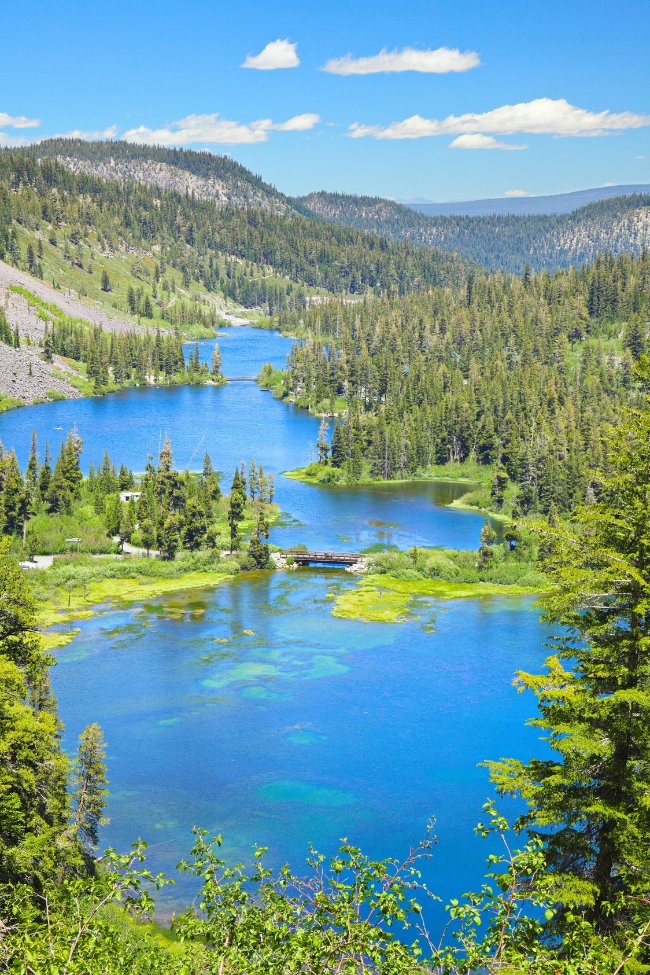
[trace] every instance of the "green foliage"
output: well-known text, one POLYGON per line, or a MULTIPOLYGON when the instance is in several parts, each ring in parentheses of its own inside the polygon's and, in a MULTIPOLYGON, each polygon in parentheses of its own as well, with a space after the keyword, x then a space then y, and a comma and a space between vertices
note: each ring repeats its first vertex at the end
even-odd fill
POLYGON ((4 885, 25 882, 39 890, 57 871, 62 870, 71 853, 66 837, 68 802, 66 791, 67 762, 60 749, 60 730, 55 703, 50 692, 47 666, 50 661, 41 652, 39 639, 34 630, 34 602, 21 569, 9 555, 7 542, 0 540, 0 881, 4 885))
POLYGON ((87 726, 80 736, 77 757, 72 769, 71 784, 71 794, 74 810, 74 824, 77 836, 87 854, 91 854, 98 841, 99 826, 107 824, 108 820, 103 814, 106 805, 108 792, 105 759, 105 744, 101 729, 98 724, 94 723, 87 726))
POLYGON ((335 223, 378 234, 394 241, 402 240, 455 252, 491 270, 524 273, 527 267, 536 270, 575 266, 594 260, 598 253, 605 251, 640 253, 643 247, 634 229, 635 218, 643 218, 650 201, 648 195, 636 194, 599 201, 565 214, 464 216, 458 215, 432 216, 386 199, 342 194, 318 192, 296 201, 306 212, 335 223))
POLYGON ((529 803, 529 813, 521 820, 544 840, 558 898, 566 909, 581 904, 600 931, 627 924, 628 918, 618 899, 650 895, 650 636, 650 371, 647 361, 640 374, 643 397, 640 409, 627 411, 626 421, 610 436, 608 473, 596 477, 594 500, 574 513, 574 525, 554 525, 540 531, 546 553, 545 568, 553 587, 544 601, 547 619, 563 626, 551 645, 554 652, 543 675, 518 674, 518 687, 534 691, 540 714, 531 723, 545 732, 553 757, 525 762, 516 760, 488 763, 499 791, 518 793, 529 803))
POLYGON ((293 346, 281 388, 297 403, 318 413, 341 411, 345 420, 335 422, 330 443, 332 479, 356 483, 368 478, 389 479, 419 476, 437 465, 465 463, 499 468, 493 487, 467 501, 494 510, 549 513, 553 505, 562 513, 584 500, 590 484, 585 457, 594 465, 603 462, 607 423, 613 421, 622 406, 633 405, 638 395, 631 376, 650 313, 650 254, 638 257, 599 258, 591 267, 550 274, 529 275, 524 281, 500 276, 471 279, 463 290, 433 289, 425 294, 334 301, 312 306, 303 314, 279 314, 278 324, 308 337, 293 346), (636 322, 633 330, 623 328, 628 321, 636 322))
MULTIPOLYGON (((66 228, 63 252, 53 247, 59 264, 75 263, 75 249, 120 251, 125 245, 145 254, 156 242, 159 284, 147 286, 138 308, 138 296, 123 288, 123 308, 135 309, 146 318, 157 308, 159 314, 174 320, 171 286, 160 266, 174 269, 180 277, 184 294, 200 288, 252 307, 263 307, 270 315, 279 309, 305 308, 307 291, 315 288, 355 294, 393 290, 405 292, 464 280, 466 264, 458 257, 404 243, 394 243, 342 227, 332 227, 303 216, 291 207, 282 211, 224 205, 216 208, 214 201, 128 180, 119 181, 92 176, 97 167, 75 172, 50 157, 41 145, 38 152, 29 150, 0 154, 0 257, 26 266, 15 226, 21 227, 21 234, 37 230, 51 236, 54 228, 66 228)), ((116 143, 95 149, 96 153, 113 153, 116 143)), ((123 152, 138 155, 149 150, 129 146, 123 152)), ((73 147, 77 158, 87 150, 77 144, 73 147)))

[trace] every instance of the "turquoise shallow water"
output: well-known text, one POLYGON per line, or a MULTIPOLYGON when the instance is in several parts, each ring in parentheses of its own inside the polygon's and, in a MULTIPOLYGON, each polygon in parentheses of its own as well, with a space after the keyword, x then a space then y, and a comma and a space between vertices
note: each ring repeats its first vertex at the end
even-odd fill
MULTIPOLYGON (((139 835, 149 839, 154 868, 170 870, 188 849, 193 824, 224 835, 227 856, 245 857, 254 841, 269 846, 272 860, 301 867, 309 840, 329 852, 343 835, 377 855, 400 854, 420 837, 430 816, 436 816, 438 841, 426 879, 444 898, 479 884, 487 846, 471 835, 490 787, 480 760, 505 755, 527 756, 535 746, 534 734, 523 726, 532 703, 511 689, 515 669, 540 666, 544 629, 528 598, 469 600, 436 605, 423 599, 416 620, 389 626, 334 619, 330 614, 332 594, 355 581, 345 574, 303 570, 292 574, 269 573, 228 582, 213 590, 156 600, 145 607, 111 612, 81 624, 81 634, 61 653, 53 678, 70 746, 87 721, 99 720, 109 743, 110 823, 102 841, 124 847, 139 835)), ((181 878, 166 904, 182 903, 194 888, 181 878)))
MULTIPOLYGON (((539 667, 545 631, 528 598, 499 598, 435 604, 420 600, 417 619, 391 626, 333 619, 329 610, 336 590, 356 583, 345 573, 302 569, 295 573, 266 573, 230 581, 212 590, 158 599, 144 606, 106 612, 80 624, 81 633, 60 654, 52 677, 70 749, 86 723, 100 721, 108 743, 111 823, 104 829, 101 842, 124 848, 140 835, 149 841, 152 868, 170 870, 189 849, 194 824, 224 835, 227 856, 245 857, 253 842, 269 845, 271 859, 301 867, 309 840, 330 853, 343 835, 378 856, 402 853, 422 835, 428 818, 436 816, 439 841, 425 879, 444 899, 480 885, 487 848, 471 834, 491 787, 479 761, 504 755, 526 756, 540 749, 525 721, 534 705, 510 687, 515 669, 539 667)), ((252 456, 276 475, 277 499, 287 516, 271 537, 279 544, 305 543, 311 547, 361 549, 374 544, 478 546, 482 516, 443 507, 464 489, 458 485, 405 484, 349 489, 320 489, 283 478, 282 472, 310 461, 319 421, 248 383, 215 388, 135 389, 103 398, 53 403, 0 415, 0 438, 26 461, 32 429, 55 450, 73 424, 84 439, 84 463, 101 461, 104 450, 137 470, 170 434, 178 465, 197 468, 206 449, 228 482, 235 464, 252 456)), ((219 339, 226 375, 254 375, 266 360, 281 366, 290 343, 275 333, 237 327, 219 339)), ((185 902, 194 890, 185 878, 165 898, 165 911, 185 902)), ((210 358, 210 342, 201 345, 201 355, 210 358)))

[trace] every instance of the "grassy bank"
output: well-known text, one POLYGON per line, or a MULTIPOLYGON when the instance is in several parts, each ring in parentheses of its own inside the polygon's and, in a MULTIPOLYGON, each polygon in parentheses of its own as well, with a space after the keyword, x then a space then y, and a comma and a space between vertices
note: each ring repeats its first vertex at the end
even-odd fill
MULTIPOLYGON (((129 604, 154 598, 167 593, 214 586, 220 582, 237 574, 240 570, 239 562, 235 558, 221 559, 213 553, 194 555, 182 555, 170 563, 157 559, 96 557, 72 557, 57 560, 51 568, 31 572, 39 607, 37 617, 39 628, 44 629, 91 617, 103 603, 129 604)), ((47 633, 45 646, 49 649, 70 642, 75 632, 67 629, 63 634, 47 633)))
POLYGON ((408 581, 386 575, 371 574, 363 578, 356 589, 343 592, 336 597, 332 613, 335 617, 385 623, 405 621, 416 607, 418 598, 441 600, 480 598, 499 596, 529 595, 535 590, 515 584, 500 584, 485 582, 465 583, 426 579, 408 581))

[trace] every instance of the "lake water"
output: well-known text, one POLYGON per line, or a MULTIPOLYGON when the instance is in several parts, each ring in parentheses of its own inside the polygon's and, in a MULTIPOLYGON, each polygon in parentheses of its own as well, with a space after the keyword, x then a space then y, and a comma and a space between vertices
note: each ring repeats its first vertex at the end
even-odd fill
MULTIPOLYGON (((192 825, 223 834, 226 857, 250 859, 253 842, 268 846, 272 863, 288 861, 298 870, 304 863, 308 841, 330 853, 344 836, 376 856, 401 855, 423 835, 428 818, 436 816, 438 844, 425 876, 431 888, 446 898, 479 886, 488 845, 471 834, 491 789, 481 761, 506 755, 525 758, 535 751, 535 734, 524 726, 532 704, 510 685, 516 668, 538 668, 545 631, 528 598, 498 598, 437 604, 422 600, 415 619, 399 624, 368 624, 331 617, 332 595, 355 582, 347 574, 302 570, 292 573, 262 573, 224 583, 215 589, 158 599, 143 607, 112 611, 81 624, 81 633, 59 656, 53 679, 70 746, 86 723, 99 720, 108 742, 111 824, 103 830, 102 842, 125 848, 139 835, 148 839, 153 868, 169 871, 190 848, 192 825)), ((164 906, 185 903, 195 888, 182 876, 164 906)))
MULTIPOLYGON (((401 624, 368 624, 331 617, 333 595, 356 581, 344 572, 301 569, 294 573, 260 573, 228 581, 214 589, 158 599, 144 606, 108 610, 83 623, 73 643, 59 653, 53 679, 70 749, 84 724, 99 720, 108 743, 111 822, 102 833, 102 843, 124 848, 140 835, 149 840, 152 869, 170 870, 189 849, 194 824, 224 835, 226 854, 244 858, 254 842, 269 846, 271 859, 301 867, 309 840, 330 853, 343 835, 376 856, 401 855, 422 836, 428 818, 436 816, 438 844, 426 875, 431 888, 446 898, 480 886, 487 846, 471 833, 491 790, 482 759, 539 754, 534 732, 524 726, 534 704, 510 686, 515 670, 540 667, 546 633, 529 598, 496 598, 436 604, 422 599, 413 618, 401 624)), ((456 485, 408 484, 349 489, 316 488, 283 478, 281 472, 309 462, 319 421, 247 382, 229 386, 132 390, 97 399, 61 402, 12 411, 0 417, 0 437, 25 463, 32 429, 56 451, 65 432, 75 424, 84 441, 84 461, 98 463, 107 447, 114 460, 142 470, 148 451, 156 454, 163 438, 170 434, 178 466, 199 467, 206 449, 229 480, 235 464, 252 456, 276 475, 277 499, 287 516, 271 537, 277 543, 358 550, 374 544, 478 546, 482 516, 443 507, 463 489, 456 485)), ((226 375, 254 375, 265 360, 282 366, 290 342, 275 333, 237 327, 219 339, 226 375)), ((187 900, 193 888, 181 877, 166 899, 164 911, 187 900)), ((209 360, 212 343, 201 343, 201 355, 209 360)))
MULTIPOLYGON (((55 455, 68 431, 75 426, 83 441, 83 466, 100 463, 106 448, 116 464, 125 463, 137 472, 143 470, 149 453, 156 459, 165 437, 170 436, 178 468, 200 469, 207 450, 228 491, 235 465, 252 457, 276 478, 276 498, 286 516, 273 531, 271 541, 286 547, 302 543, 315 550, 363 550, 375 544, 405 547, 431 545, 461 548, 476 548, 484 516, 443 506, 467 490, 462 485, 419 482, 351 489, 320 488, 282 477, 283 472, 307 464, 315 457, 319 420, 305 411, 279 401, 252 382, 219 386, 136 388, 99 398, 61 401, 19 409, 0 415, 0 438, 6 448, 14 447, 24 468, 34 428, 42 451, 47 440, 55 455)), ((256 375, 265 361, 282 367, 292 341, 270 331, 237 326, 218 338, 225 375, 256 375)), ((202 359, 210 360, 214 341, 199 342, 202 359)))

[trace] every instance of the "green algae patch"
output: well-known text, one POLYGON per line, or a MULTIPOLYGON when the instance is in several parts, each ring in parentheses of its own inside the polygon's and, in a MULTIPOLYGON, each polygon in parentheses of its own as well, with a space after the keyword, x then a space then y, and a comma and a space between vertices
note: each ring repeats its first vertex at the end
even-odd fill
POLYGON ((346 591, 336 596, 332 613, 334 617, 372 622, 381 622, 385 623, 400 622, 406 618, 408 607, 411 597, 407 594, 369 586, 364 583, 359 588, 346 591))
POLYGON ((41 641, 41 646, 46 653, 63 647, 71 643, 75 636, 80 632, 79 627, 62 632, 58 631, 40 633, 41 641))
POLYGON ((341 806, 353 804, 356 799, 351 793, 337 789, 313 784, 299 780, 275 780, 265 785, 259 790, 262 798, 275 802, 289 802, 310 805, 333 806, 341 806))
POLYGON ((336 596, 332 613, 334 617, 373 622, 392 623, 405 621, 414 602, 418 597, 444 600, 476 598, 511 595, 530 595, 532 590, 516 585, 503 585, 482 582, 472 583, 462 583, 428 579, 406 580, 379 574, 373 574, 364 577, 356 589, 344 591, 336 596))
POLYGON ((91 618, 95 613, 98 606, 109 603, 120 605, 143 602, 167 594, 195 589, 212 587, 233 576, 228 574, 205 571, 193 571, 178 576, 138 577, 112 577, 90 582, 68 596, 62 594, 60 598, 52 597, 38 610, 38 623, 41 628, 46 629, 52 626, 73 621, 91 618))
POLYGON ((371 586, 410 596, 419 596, 443 599, 459 599, 507 595, 520 595, 531 594, 532 590, 518 585, 483 582, 467 583, 428 579, 412 580, 405 580, 380 574, 375 574, 364 577, 363 585, 371 586))

